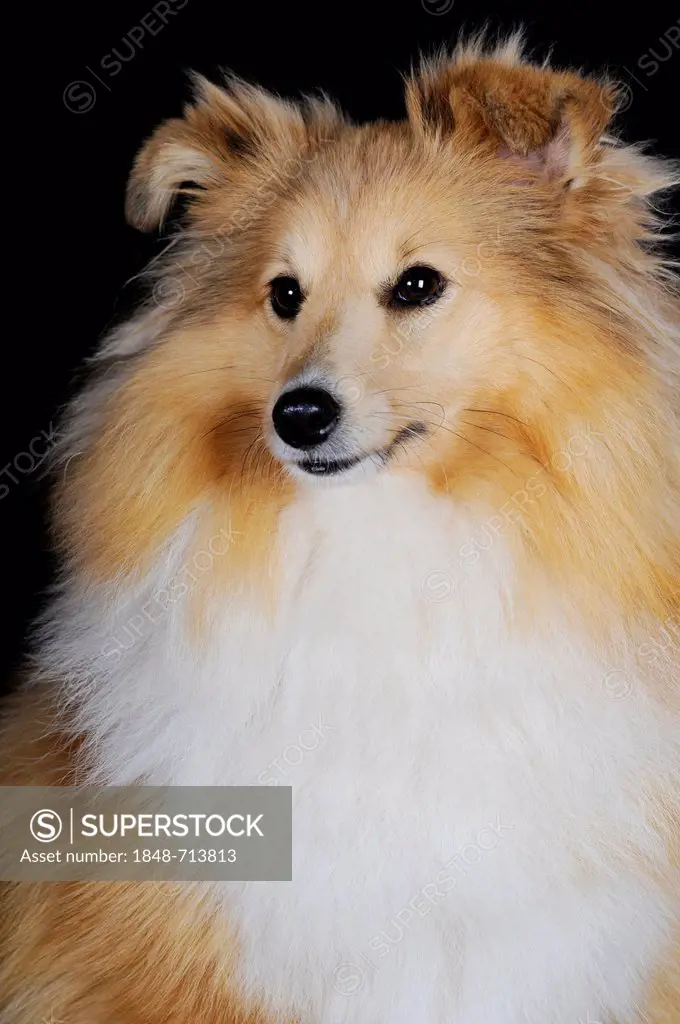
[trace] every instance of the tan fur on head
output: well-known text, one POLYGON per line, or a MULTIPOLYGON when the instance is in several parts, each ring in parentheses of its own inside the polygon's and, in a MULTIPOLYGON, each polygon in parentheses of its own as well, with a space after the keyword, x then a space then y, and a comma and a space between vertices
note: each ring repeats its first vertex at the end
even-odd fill
POLYGON ((571 72, 556 72, 550 69, 521 63, 516 45, 509 43, 486 55, 475 45, 460 49, 454 62, 444 58, 424 63, 418 74, 410 79, 407 89, 407 105, 412 123, 424 133, 456 134, 459 140, 526 158, 533 154, 548 164, 551 147, 555 176, 573 176, 578 165, 587 163, 613 113, 615 102, 615 88, 611 85, 585 79, 571 72))
POLYGON ((422 466, 435 486, 456 495, 482 495, 496 511, 538 470, 544 473, 546 500, 526 504, 516 540, 581 593, 597 621, 604 606, 665 618, 677 602, 678 426, 667 375, 677 373, 677 306, 666 285, 666 266, 645 247, 657 230, 648 197, 674 180, 664 165, 604 138, 615 100, 611 85, 523 62, 516 39, 487 53, 475 42, 448 58, 427 62, 407 83, 408 123, 353 127, 327 102, 288 103, 236 81, 222 89, 197 79, 195 104, 156 131, 137 159, 128 190, 128 216, 142 227, 156 226, 183 182, 195 181, 185 230, 153 271, 161 306, 140 321, 154 320, 153 345, 145 344, 92 416, 77 460, 70 467, 57 521, 69 549, 108 576, 146 564, 183 518, 203 505, 250 523, 248 565, 263 558, 261 547, 294 486, 266 442, 271 405, 282 385, 306 366, 317 365, 336 378, 360 377, 364 394, 352 412, 367 437, 382 443, 407 424, 406 398, 434 400, 442 408, 442 425, 393 461, 395 466, 422 466), (380 295, 410 260, 437 265, 450 280, 450 300, 420 321, 382 307, 380 295), (268 307, 268 281, 278 273, 298 274, 309 297, 295 324, 277 322, 268 307), (565 473, 549 471, 550 461, 585 424, 604 441, 565 473), (607 551, 605 573, 592 578, 595 551, 607 551), (180 292, 180 302, 163 307, 163 289, 180 292), (352 309, 365 311, 352 327, 352 309), (377 396, 391 393, 387 409, 377 396))
POLYGON ((186 183, 197 188, 219 187, 236 188, 244 176, 276 174, 287 159, 337 129, 341 117, 330 101, 307 99, 302 107, 280 100, 264 91, 232 77, 227 88, 220 88, 199 75, 194 75, 194 103, 186 106, 183 118, 171 119, 158 128, 139 152, 128 184, 126 206, 127 219, 133 226, 146 230, 158 227, 178 191, 186 183))

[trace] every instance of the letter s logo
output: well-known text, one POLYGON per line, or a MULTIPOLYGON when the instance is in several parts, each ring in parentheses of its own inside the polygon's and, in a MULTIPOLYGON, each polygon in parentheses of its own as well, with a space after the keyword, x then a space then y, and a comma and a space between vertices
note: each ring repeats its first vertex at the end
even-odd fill
POLYGON ((49 809, 42 809, 33 815, 30 822, 30 829, 31 833, 36 840, 42 842, 52 842, 58 838, 61 833, 63 825, 60 816, 55 812, 49 809))

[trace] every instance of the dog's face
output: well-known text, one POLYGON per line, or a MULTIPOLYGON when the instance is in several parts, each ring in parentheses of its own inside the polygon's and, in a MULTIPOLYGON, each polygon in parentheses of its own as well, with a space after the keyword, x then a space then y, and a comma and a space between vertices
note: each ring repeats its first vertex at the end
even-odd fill
POLYGON ((649 188, 644 165, 622 160, 600 139, 612 112, 612 90, 591 81, 522 64, 511 47, 485 58, 472 49, 451 63, 427 66, 407 85, 407 120, 353 127, 325 100, 294 106, 237 83, 224 90, 200 81, 195 105, 157 130, 138 156, 128 191, 128 217, 139 228, 156 228, 177 192, 191 196, 184 228, 155 272, 154 302, 141 320, 139 351, 104 417, 104 425, 84 465, 82 516, 95 507, 99 547, 109 526, 109 566, 130 565, 160 542, 200 501, 247 500, 251 510, 282 505, 296 486, 349 485, 360 476, 407 471, 424 473, 435 489, 483 491, 500 477, 526 479, 613 374, 621 391, 630 386, 623 353, 602 342, 599 321, 612 316, 593 297, 589 262, 632 247, 639 229, 634 203, 649 188), (103 481, 123 443, 125 478, 103 481))
POLYGON ((266 244, 258 251, 247 313, 254 336, 248 342, 252 377, 263 376, 270 384, 261 409, 263 435, 272 454, 296 477, 349 478, 431 460, 438 451, 432 444, 439 429, 455 425, 483 381, 491 375, 496 343, 503 337, 489 289, 484 288, 485 263, 489 274, 502 245, 500 221, 466 214, 471 194, 465 178, 443 160, 419 158, 412 139, 402 131, 385 127, 379 130, 348 129, 305 167, 305 178, 272 215, 266 244))
POLYGON ((276 109, 272 131, 282 154, 266 163, 255 139, 253 153, 230 156, 232 180, 194 197, 180 259, 169 263, 154 292, 161 308, 167 306, 172 317, 162 365, 176 379, 182 366, 198 390, 192 404, 214 399, 209 424, 229 452, 241 453, 237 437, 261 443, 293 477, 344 479, 414 465, 438 464, 468 406, 474 407, 480 391, 508 376, 503 353, 511 353, 516 340, 507 333, 508 301, 517 286, 517 274, 506 235, 513 233, 518 247, 517 224, 532 212, 533 195, 521 211, 508 208, 508 196, 526 192, 522 162, 475 158, 448 139, 437 143, 407 125, 349 126, 333 112, 318 112, 317 138, 291 139, 291 111, 276 109))

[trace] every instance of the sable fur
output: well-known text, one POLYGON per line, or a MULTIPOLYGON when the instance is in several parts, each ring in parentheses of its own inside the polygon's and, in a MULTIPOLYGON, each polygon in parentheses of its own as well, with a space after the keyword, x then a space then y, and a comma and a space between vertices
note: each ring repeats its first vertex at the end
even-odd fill
MULTIPOLYGON (((429 428, 427 436, 404 445, 386 471, 407 482, 418 478, 449 507, 497 518, 513 569, 504 594, 509 631, 529 642, 541 633, 543 612, 555 603, 564 610, 564 635, 636 681, 644 715, 665 740, 657 765, 642 757, 651 784, 640 797, 650 838, 611 836, 610 869, 634 873, 667 907, 669 942, 644 972, 644 997, 618 1023, 672 1024, 680 1018, 678 963, 680 786, 670 769, 680 710, 680 308, 673 271, 662 254, 656 196, 677 182, 676 168, 617 141, 610 131, 617 98, 612 84, 527 63, 515 38, 488 52, 477 40, 425 64, 406 82, 407 121, 354 126, 326 99, 289 104, 235 80, 220 88, 197 78, 194 104, 155 132, 135 161, 128 190, 127 218, 141 229, 157 228, 187 181, 190 204, 183 230, 149 273, 155 299, 106 340, 94 363, 92 381, 70 410, 56 468, 55 535, 65 568, 59 594, 41 629, 34 685, 25 685, 7 722, 5 783, 35 784, 64 778, 117 780, 112 728, 91 702, 93 689, 109 685, 110 648, 92 668, 79 649, 89 597, 145 594, 147 576, 198 550, 227 522, 235 540, 224 558, 190 590, 189 635, 200 650, 218 630, 224 601, 273 621, 296 556, 280 540, 304 493, 270 448, 266 426, 278 387, 313 364, 362 386, 352 410, 369 445, 380 446, 415 417, 429 428), (420 250, 451 279, 451 304, 403 331, 363 281, 413 264, 420 250), (268 280, 285 270, 297 243, 300 276, 313 281, 321 254, 338 263, 320 293, 312 287, 298 326, 276 323, 266 309, 268 280), (653 659, 646 649, 661 630, 670 640, 653 659), (355 258, 364 251, 373 262, 367 269, 355 258)), ((283 994, 257 991, 258 976, 239 972, 245 940, 209 898, 176 886, 6 886, 2 900, 5 1016, 10 1024, 30 1024, 51 1013, 74 1024, 179 1024, 294 1019, 281 1010, 283 994)), ((308 520, 323 541, 325 524, 311 504, 308 520)), ((162 629, 181 629, 173 608, 162 629)), ((131 782, 152 776, 148 765, 131 782)))

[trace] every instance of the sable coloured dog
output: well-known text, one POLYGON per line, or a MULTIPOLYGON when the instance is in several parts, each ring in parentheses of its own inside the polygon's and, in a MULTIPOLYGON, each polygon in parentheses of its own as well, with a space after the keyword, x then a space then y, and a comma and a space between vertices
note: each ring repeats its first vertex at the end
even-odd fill
POLYGON ((92 381, 70 409, 58 464, 54 526, 64 574, 39 636, 36 669, 6 717, 4 783, 290 784, 293 788, 293 883, 5 885, 2 900, 2 1024, 195 1024, 253 1021, 311 1024, 633 1024, 676 1024, 680 1019, 679 949, 680 537, 679 306, 671 271, 660 254, 654 195, 674 183, 674 170, 608 134, 616 102, 612 85, 525 61, 514 38, 490 51, 475 41, 425 65, 407 82, 405 121, 354 126, 325 98, 291 104, 235 80, 221 88, 197 78, 193 104, 154 133, 137 158, 129 185, 127 217, 141 229, 156 229, 178 192, 190 196, 184 226, 151 272, 153 297, 102 345, 92 381), (208 572, 197 553, 216 550, 208 572))

